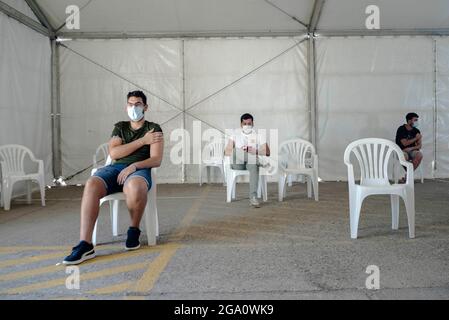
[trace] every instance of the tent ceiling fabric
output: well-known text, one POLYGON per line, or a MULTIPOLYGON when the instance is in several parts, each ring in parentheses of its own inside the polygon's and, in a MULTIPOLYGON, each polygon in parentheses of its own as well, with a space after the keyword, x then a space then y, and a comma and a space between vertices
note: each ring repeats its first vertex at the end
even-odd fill
POLYGON ((366 19, 365 8, 369 5, 377 5, 380 10, 380 19, 381 29, 401 30, 449 28, 449 0, 434 0, 430 1, 414 0, 326 0, 321 15, 318 25, 318 31, 323 30, 338 30, 342 31, 349 30, 361 30, 365 29, 365 17, 366 19))
MULTIPOLYGON (((81 10, 81 30, 60 29, 65 33, 133 33, 162 34, 191 33, 200 35, 210 33, 224 34, 245 33, 277 33, 281 32, 300 33, 306 31, 305 26, 294 20, 292 16, 307 25, 311 18, 315 0, 127 0, 35 0, 55 28, 63 26, 67 15, 65 10, 68 5, 77 5, 81 10)), ((365 20, 367 16, 364 9, 369 5, 377 5, 380 10, 381 29, 390 30, 443 29, 449 29, 449 0, 439 0, 425 1, 419 0, 325 0, 318 24, 318 31, 344 31, 365 30, 365 20)))
MULTIPOLYGON (((297 32, 306 31, 305 27, 290 17, 286 12, 307 24, 313 8, 313 0, 302 1, 292 0, 198 0, 127 0, 36 0, 46 14, 52 24, 58 27, 63 25, 67 15, 64 11, 68 5, 76 5, 81 9, 80 16, 81 29, 73 31, 84 32, 140 32, 163 33, 196 32, 200 34, 207 32, 297 32)), ((62 28, 63 32, 71 32, 66 28, 62 28)))

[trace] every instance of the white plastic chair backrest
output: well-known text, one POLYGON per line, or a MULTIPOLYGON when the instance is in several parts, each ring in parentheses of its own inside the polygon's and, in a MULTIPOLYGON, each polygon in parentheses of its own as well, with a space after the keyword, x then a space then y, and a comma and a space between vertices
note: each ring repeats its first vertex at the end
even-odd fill
POLYGON ((104 165, 107 165, 107 158, 109 155, 108 147, 108 143, 103 143, 97 148, 95 153, 93 157, 93 162, 94 166, 92 167, 97 168, 102 166, 104 166, 99 163, 102 159, 104 161, 104 165))
POLYGON ((292 139, 284 142, 280 145, 279 149, 280 159, 280 163, 281 167, 291 169, 297 169, 310 168, 312 158, 315 153, 315 149, 313 145, 308 141, 301 139, 292 139))
POLYGON ((393 159, 392 155, 396 155, 400 161, 405 162, 405 159, 402 151, 395 143, 387 139, 373 138, 368 138, 366 139, 360 139, 349 144, 346 149, 344 155, 344 161, 347 166, 352 166, 351 161, 350 163, 351 154, 354 154, 359 164, 361 177, 360 178, 360 184, 365 186, 386 185, 390 185, 389 178, 389 161, 393 159))
POLYGON ((2 164, 2 169, 7 172, 24 174, 24 160, 27 154, 29 155, 32 160, 36 160, 31 150, 24 146, 18 145, 5 145, 0 147, 0 160, 2 164))
POLYGON ((224 144, 221 140, 216 142, 212 142, 207 144, 204 148, 202 154, 202 159, 205 160, 214 160, 218 162, 222 161, 224 156, 224 144))

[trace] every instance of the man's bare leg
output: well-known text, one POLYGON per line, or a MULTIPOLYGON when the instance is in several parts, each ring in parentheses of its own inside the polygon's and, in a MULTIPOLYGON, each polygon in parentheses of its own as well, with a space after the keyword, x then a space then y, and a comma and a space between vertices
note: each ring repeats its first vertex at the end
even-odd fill
POLYGON ((97 220, 99 211, 99 202, 102 197, 106 196, 107 192, 106 188, 103 181, 100 178, 92 177, 88 179, 88 180, 85 186, 82 199, 81 210, 80 238, 80 239, 92 244, 92 235, 96 220, 97 220))
POLYGON ((423 158, 423 156, 421 152, 416 152, 415 156, 412 162, 414 167, 414 170, 416 170, 420 164, 423 158))
POLYGON ((134 177, 127 180, 123 189, 126 196, 126 201, 128 209, 130 214, 131 222, 130 226, 138 228, 144 212, 147 201, 147 195, 148 189, 147 184, 144 178, 138 177, 134 177))

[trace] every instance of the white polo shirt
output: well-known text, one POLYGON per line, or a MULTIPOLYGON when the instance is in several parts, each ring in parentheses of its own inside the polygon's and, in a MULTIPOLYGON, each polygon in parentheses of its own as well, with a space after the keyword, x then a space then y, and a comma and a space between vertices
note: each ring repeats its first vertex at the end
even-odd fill
POLYGON ((230 139, 234 142, 235 146, 236 149, 240 149, 245 146, 251 146, 251 147, 259 149, 262 145, 266 143, 266 134, 258 133, 258 129, 253 128, 252 132, 248 134, 243 133, 242 128, 239 128, 234 130, 233 134, 230 139))

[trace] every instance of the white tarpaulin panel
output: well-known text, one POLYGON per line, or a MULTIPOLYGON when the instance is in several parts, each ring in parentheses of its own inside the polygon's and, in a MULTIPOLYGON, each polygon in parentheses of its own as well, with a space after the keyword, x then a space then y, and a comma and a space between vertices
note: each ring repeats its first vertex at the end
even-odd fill
MULTIPOLYGON (((144 89, 148 99, 149 109, 146 119, 160 124, 166 135, 174 128, 181 127, 180 116, 176 117, 181 107, 182 79, 180 40, 99 40, 97 41, 74 41, 66 43, 69 49, 61 48, 61 117, 63 176, 68 177, 92 164, 92 157, 99 144, 109 141, 114 123, 128 119, 126 112, 126 94, 130 91, 144 89)), ((157 172, 162 182, 180 182, 180 167, 170 165, 169 158, 170 142, 166 137, 163 167, 157 172)), ((84 183, 90 174, 90 169, 72 179, 68 183, 84 183)))
MULTIPOLYGON (((92 156, 99 144, 108 141, 115 122, 128 119, 125 111, 126 93, 138 86, 148 93, 150 109, 147 119, 161 124, 165 134, 165 148, 163 165, 158 173, 161 182, 182 182, 182 165, 170 162, 170 150, 180 140, 170 141, 170 134, 174 129, 182 128, 183 116, 179 114, 183 107, 182 94, 182 40, 104 40, 98 41, 76 41, 66 42, 68 48, 61 48, 61 100, 63 176, 69 177, 92 164, 92 156)), ((309 138, 307 90, 306 42, 299 44, 300 39, 184 40, 184 51, 186 128, 191 136, 193 120, 202 120, 203 131, 211 126, 221 130, 238 127, 240 115, 245 112, 253 113, 257 127, 268 129, 279 129, 279 140, 295 137, 309 138), (195 104, 233 82, 235 83, 200 104, 195 104)), ((197 181, 197 166, 187 166, 188 181, 197 181)), ((76 176, 68 183, 83 183, 89 175, 90 169, 76 176)))
POLYGON ((37 33, 0 12, 0 94, 1 98, 0 103, 0 145, 11 144, 18 144, 26 146, 35 154, 36 158, 44 160, 47 184, 52 180, 51 123, 51 92, 50 88, 51 80, 50 66, 51 62, 51 51, 49 39, 37 33))
MULTIPOLYGON (((206 121, 202 125, 203 130, 212 127, 223 131, 240 127, 240 116, 247 112, 253 115, 256 128, 267 130, 267 137, 270 144, 269 129, 278 130, 279 141, 297 137, 309 139, 309 109, 307 95, 307 41, 300 43, 302 38, 286 38, 284 39, 229 39, 193 40, 185 42, 186 104, 186 109, 196 118, 192 118, 187 122, 190 133, 192 120, 200 119, 206 121)), ((192 166, 188 173, 187 181, 197 182, 198 177, 198 166, 192 166)))
POLYGON ((436 43, 437 79, 436 77, 437 85, 437 143, 436 147, 437 151, 437 164, 436 177, 448 178, 449 174, 449 38, 438 38, 436 43))
POLYGON ((433 129, 434 131, 433 116, 434 95, 433 88, 433 47, 431 38, 394 37, 388 38, 366 37, 368 38, 321 38, 317 40, 317 64, 318 152, 320 159, 320 176, 325 180, 347 180, 347 172, 343 160, 344 150, 350 142, 358 139, 371 137, 384 138, 394 141, 397 128, 405 122, 405 115, 409 112, 416 112, 420 117, 420 129, 423 135, 423 165, 425 177, 430 177, 434 150, 433 129))

